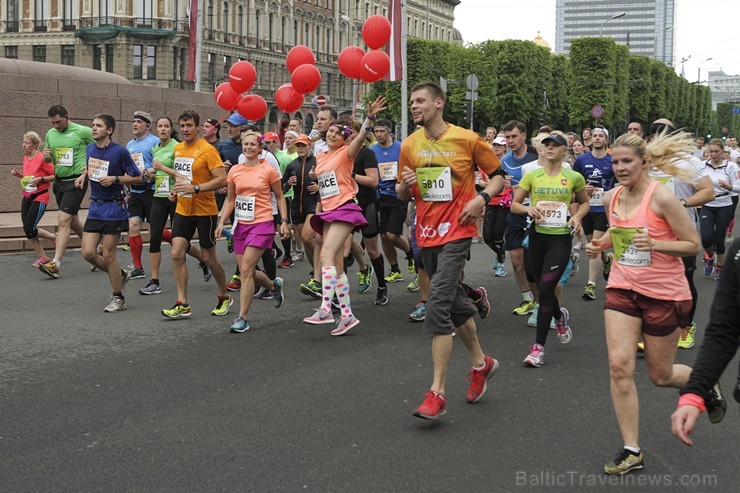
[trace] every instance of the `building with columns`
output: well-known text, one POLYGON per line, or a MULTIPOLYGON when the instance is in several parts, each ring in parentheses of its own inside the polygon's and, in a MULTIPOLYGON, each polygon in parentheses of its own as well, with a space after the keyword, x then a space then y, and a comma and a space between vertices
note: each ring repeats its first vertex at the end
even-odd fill
MULTIPOLYGON (((0 57, 55 63, 100 70, 120 75, 137 84, 184 89, 193 88, 193 82, 187 81, 190 2, 186 0, 0 0, 0 57)), ((200 0, 203 15, 202 26, 201 91, 212 91, 215 85, 225 80, 230 66, 241 58, 254 63, 258 76, 253 91, 271 102, 276 88, 290 80, 284 62, 287 51, 296 44, 305 44, 314 50, 323 79, 317 93, 327 96, 330 104, 341 109, 351 106, 351 84, 339 73, 336 62, 339 51, 349 44, 362 45, 361 30, 364 19, 374 14, 387 15, 388 0, 200 0)), ((461 35, 453 28, 454 8, 461 0, 407 0, 407 27, 409 36, 461 43, 461 35)), ((268 115, 270 123, 277 121, 279 111, 271 103, 268 115)), ((307 104, 303 112, 316 111, 307 104)))

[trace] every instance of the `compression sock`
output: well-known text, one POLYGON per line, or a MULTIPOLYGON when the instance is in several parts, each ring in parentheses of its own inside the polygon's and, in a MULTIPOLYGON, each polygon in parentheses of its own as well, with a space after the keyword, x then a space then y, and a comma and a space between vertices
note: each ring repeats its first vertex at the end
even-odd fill
POLYGON ((375 259, 371 259, 371 263, 378 283, 378 287, 382 288, 386 287, 385 275, 384 270, 384 258, 382 254, 375 259))
POLYGON ((341 311, 341 318, 349 318, 352 314, 350 299, 350 289, 348 279, 346 273, 341 274, 336 276, 336 293, 339 303, 341 311))
POLYGON ((129 236, 129 245, 131 249, 131 252, 134 266, 138 269, 142 269, 142 263, 141 259, 143 247, 143 241, 140 235, 135 236, 129 236))
POLYGON ((331 313, 331 303, 334 296, 337 282, 336 267, 334 266, 323 266, 321 275, 322 289, 322 297, 321 310, 326 313, 331 313))

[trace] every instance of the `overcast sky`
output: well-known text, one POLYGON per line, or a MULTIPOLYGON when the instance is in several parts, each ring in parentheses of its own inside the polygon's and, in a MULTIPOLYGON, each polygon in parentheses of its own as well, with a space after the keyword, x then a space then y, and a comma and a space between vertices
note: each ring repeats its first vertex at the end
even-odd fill
MULTIPOLYGON (((697 80, 697 71, 700 66, 702 80, 706 80, 708 70, 721 70, 730 75, 740 74, 740 53, 738 49, 740 38, 740 0, 676 0, 676 21, 674 29, 676 43, 675 60, 691 56, 685 64, 686 79, 693 82, 697 80), (711 57, 712 61, 702 62, 711 57)), ((489 40, 520 39, 533 40, 538 32, 555 49, 555 0, 463 0, 455 10, 455 27, 462 33, 464 41, 473 43, 489 40)), ((682 69, 678 65, 677 73, 682 69)))

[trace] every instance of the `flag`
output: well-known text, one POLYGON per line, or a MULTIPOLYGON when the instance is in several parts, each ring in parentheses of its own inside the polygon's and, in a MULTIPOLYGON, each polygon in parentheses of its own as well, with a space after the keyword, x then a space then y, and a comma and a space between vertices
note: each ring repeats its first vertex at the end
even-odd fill
POLYGON ((203 28, 198 25, 198 0, 190 0, 189 13, 189 33, 188 50, 189 54, 188 63, 188 69, 186 77, 186 80, 191 81, 196 81, 196 69, 198 29, 203 28))
POLYGON ((384 80, 394 81, 398 81, 402 80, 403 74, 403 49, 402 51, 403 39, 402 35, 403 27, 403 12, 401 0, 389 0, 389 4, 388 17, 391 24, 391 37, 386 47, 386 51, 390 57, 391 63, 390 69, 384 80))

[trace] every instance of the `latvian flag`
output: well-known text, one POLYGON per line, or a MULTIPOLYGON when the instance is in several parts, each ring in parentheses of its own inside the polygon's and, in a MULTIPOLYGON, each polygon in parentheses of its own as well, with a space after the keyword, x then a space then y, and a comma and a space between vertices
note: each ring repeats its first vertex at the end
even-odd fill
POLYGON ((398 81, 402 80, 403 74, 402 34, 403 20, 403 12, 401 0, 390 0, 389 3, 388 17, 392 26, 390 40, 386 46, 386 50, 391 60, 390 70, 383 80, 398 81))

